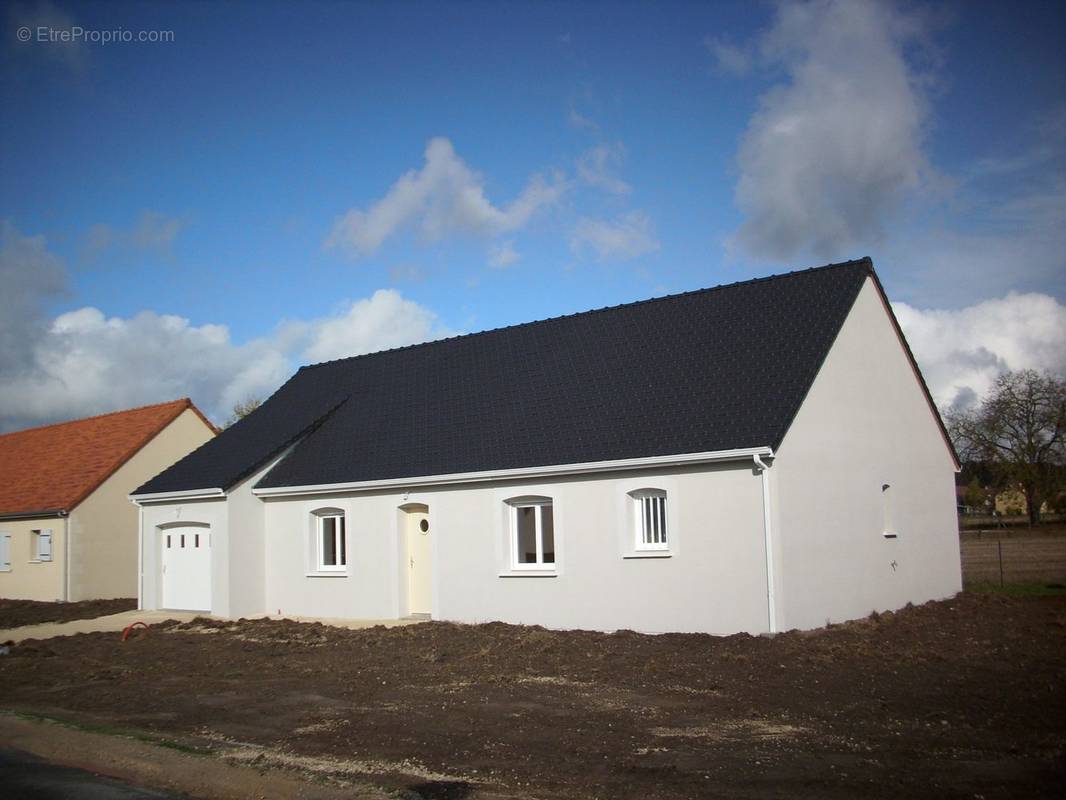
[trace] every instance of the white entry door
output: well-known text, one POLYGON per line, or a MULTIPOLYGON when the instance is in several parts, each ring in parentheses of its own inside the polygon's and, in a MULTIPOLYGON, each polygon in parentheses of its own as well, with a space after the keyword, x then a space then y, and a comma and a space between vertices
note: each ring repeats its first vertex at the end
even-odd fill
POLYGON ((210 529, 206 527, 190 526, 163 529, 161 533, 162 565, 162 605, 165 609, 211 611, 211 554, 210 529))
POLYGON ((432 549, 429 516, 427 512, 410 511, 406 514, 407 528, 406 535, 408 601, 408 614, 430 614, 432 610, 431 581, 432 569, 432 549))

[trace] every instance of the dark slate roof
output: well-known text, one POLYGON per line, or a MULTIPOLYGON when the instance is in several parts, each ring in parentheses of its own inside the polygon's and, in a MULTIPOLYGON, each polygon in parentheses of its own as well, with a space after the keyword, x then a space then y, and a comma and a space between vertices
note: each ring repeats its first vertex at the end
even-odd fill
POLYGON ((867 276, 874 275, 869 258, 303 367, 257 410, 137 490, 137 494, 219 487, 227 490, 296 442, 296 446, 257 485, 264 487, 310 485, 425 476, 780 445, 867 276))

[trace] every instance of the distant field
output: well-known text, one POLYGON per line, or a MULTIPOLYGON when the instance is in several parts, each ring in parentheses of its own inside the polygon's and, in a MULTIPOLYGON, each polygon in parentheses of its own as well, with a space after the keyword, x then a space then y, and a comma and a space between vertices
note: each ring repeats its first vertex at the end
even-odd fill
POLYGON ((1002 581, 1007 584, 1066 583, 1066 527, 1058 525, 1038 528, 1031 532, 1027 529, 1000 531, 964 532, 960 537, 963 579, 965 584, 999 584, 1001 579, 1000 562, 1002 557, 1002 581))

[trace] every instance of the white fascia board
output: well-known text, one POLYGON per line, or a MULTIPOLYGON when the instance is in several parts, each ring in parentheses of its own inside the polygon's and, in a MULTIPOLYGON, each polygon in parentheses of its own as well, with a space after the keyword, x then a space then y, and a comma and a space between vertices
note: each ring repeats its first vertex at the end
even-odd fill
POLYGON ((145 503, 159 502, 171 500, 183 500, 225 497, 225 492, 220 488, 209 488, 169 492, 149 493, 128 496, 131 502, 138 505, 145 503))
POLYGON ((360 492, 395 488, 400 489, 423 486, 459 484, 503 480, 534 479, 549 477, 638 469, 679 466, 751 459, 755 456, 772 458, 774 454, 771 447, 761 447, 593 462, 426 476, 420 476, 357 482, 295 486, 254 488, 253 494, 261 497, 360 492))

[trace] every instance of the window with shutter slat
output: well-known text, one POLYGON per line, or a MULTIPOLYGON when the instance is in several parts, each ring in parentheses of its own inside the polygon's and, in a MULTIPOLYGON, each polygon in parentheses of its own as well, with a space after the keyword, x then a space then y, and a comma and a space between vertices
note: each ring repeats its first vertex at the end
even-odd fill
POLYGON ((634 504, 635 536, 634 546, 638 550, 668 550, 668 533, 665 491, 656 489, 644 489, 630 493, 634 504))

